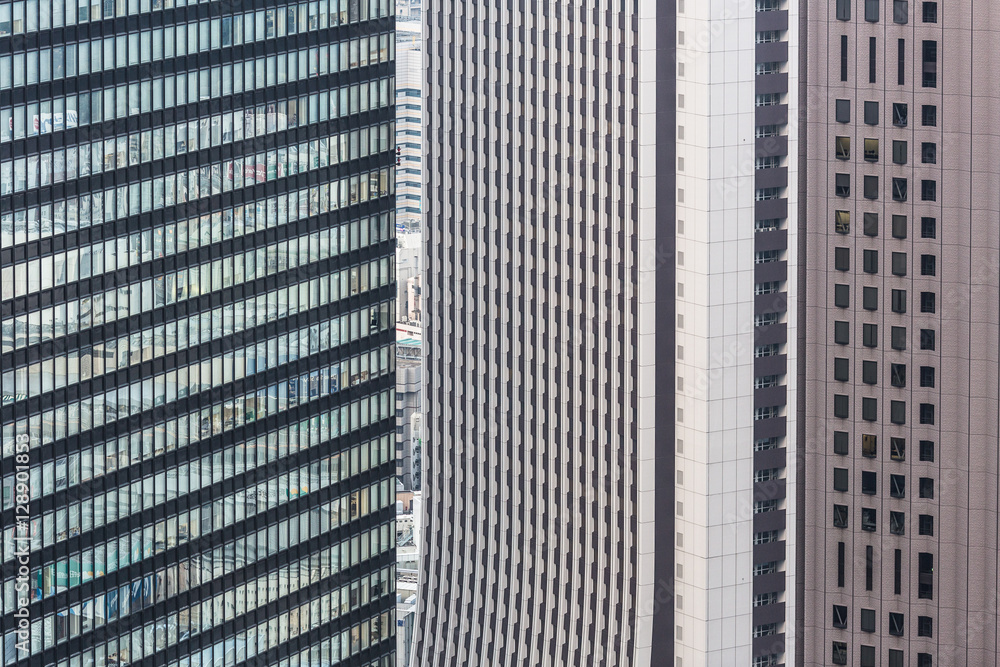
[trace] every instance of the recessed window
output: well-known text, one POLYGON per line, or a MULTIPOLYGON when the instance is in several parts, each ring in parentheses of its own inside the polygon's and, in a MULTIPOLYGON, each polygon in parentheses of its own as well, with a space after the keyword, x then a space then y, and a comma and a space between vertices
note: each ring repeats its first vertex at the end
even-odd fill
POLYGON ((850 196, 850 175, 848 174, 837 173, 835 176, 835 195, 841 197, 846 197, 850 196))
POLYGON ((901 535, 905 534, 905 512, 891 511, 890 514, 890 533, 896 535, 901 535))
POLYGON ((832 655, 831 660, 833 665, 847 665, 847 646, 846 642, 833 641, 832 644, 832 655))
POLYGON ((846 395, 834 395, 834 416, 838 418, 847 418, 849 415, 849 397, 846 395))
POLYGON ((932 239, 936 238, 936 219, 931 217, 921 217, 921 237, 927 239, 932 239))
POLYGON ((849 452, 849 437, 847 431, 834 431, 833 438, 833 445, 834 453, 838 455, 847 455, 849 452))
POLYGON ((901 388, 906 386, 906 365, 893 363, 894 364, 890 364, 890 373, 892 386, 901 388))
POLYGON ((860 659, 860 667, 876 667, 876 650, 874 646, 861 646, 860 659))
POLYGON ((893 103, 893 124, 898 127, 904 127, 908 125, 908 105, 905 103, 893 103))
POLYGON ((850 234, 850 227, 851 215, 849 211, 837 210, 835 213, 835 232, 839 234, 850 234))
POLYGON ((918 524, 918 531, 919 535, 932 536, 934 535, 934 517, 931 515, 919 515, 918 524))
POLYGON ((893 22, 899 24, 906 24, 908 21, 908 0, 893 0, 893 22))
POLYGON ((865 101, 864 106, 864 123, 870 125, 879 125, 879 103, 875 101, 865 101))
POLYGON ((933 478, 920 478, 919 483, 919 496, 923 499, 934 499, 934 482, 933 478))
POLYGON ((892 299, 892 311, 896 313, 906 313, 907 308, 906 297, 906 290, 893 289, 891 293, 892 299))
POLYGON ((895 649, 889 649, 888 654, 888 667, 905 667, 903 650, 895 649))
POLYGON ((919 460, 923 462, 934 462, 935 458, 934 451, 934 442, 927 440, 921 440, 919 444, 919 460))
POLYGON ((836 307, 848 308, 850 304, 850 286, 845 284, 838 284, 834 286, 834 302, 836 307))
POLYGON ((879 0, 864 0, 865 4, 865 20, 869 22, 879 22, 879 0))
POLYGON ((861 529, 866 532, 875 532, 877 529, 877 510, 873 508, 862 508, 861 515, 861 529))
POLYGON ((872 397, 862 398, 862 419, 866 421, 877 421, 878 417, 877 403, 877 399, 872 397))
POLYGON ((937 152, 936 147, 936 143, 930 142, 923 142, 921 146, 921 155, 922 163, 927 164, 936 164, 937 160, 936 156, 937 152))
POLYGON ((870 162, 877 162, 879 159, 879 139, 867 138, 864 141, 864 160, 870 162))
POLYGON ((878 287, 866 286, 863 289, 863 309, 873 311, 878 309, 878 287))
POLYGON ((871 200, 877 200, 879 196, 879 181, 878 176, 870 175, 865 175, 863 179, 864 185, 864 197, 871 200))
POLYGON ((890 475, 890 496, 894 498, 905 498, 905 489, 906 485, 905 480, 905 475, 890 475))
POLYGON ((846 629, 848 621, 847 615, 848 617, 847 607, 840 605, 833 605, 833 627, 841 629, 846 629))
POLYGON ((842 345, 848 345, 850 342, 850 326, 849 322, 843 321, 835 321, 834 326, 834 343, 842 345))
POLYGON ((904 618, 904 614, 889 612, 889 634, 893 636, 903 636, 905 627, 904 618))
POLYGON ((905 276, 907 273, 907 254, 904 252, 892 252, 892 274, 896 276, 905 276))
POLYGON ((925 637, 933 637, 933 618, 926 616, 918 616, 918 636, 925 637))
POLYGON ((932 657, 931 654, 925 653, 917 653, 917 663, 916 667, 933 667, 932 657))
POLYGON ((891 328, 891 347, 895 350, 906 350, 906 328, 895 326, 891 328))
POLYGON ((877 492, 877 473, 870 471, 862 471, 862 493, 868 495, 875 495, 877 492))
POLYGON ((845 505, 833 505, 833 527, 844 528, 848 527, 848 507, 845 505))
POLYGON ((877 435, 873 434, 862 434, 862 455, 866 458, 876 458, 877 454, 877 435))
POLYGON ((937 23, 938 19, 938 9, 936 1, 924 1, 922 4, 922 19, 924 23, 937 23))
POLYGON ((906 423, 906 403, 903 401, 898 401, 894 400, 890 402, 890 419, 892 423, 901 425, 906 423))
POLYGON ((921 403, 919 410, 920 423, 923 424, 931 425, 935 424, 935 406, 932 404, 921 403))
POLYGON ((933 588, 934 556, 930 553, 918 553, 918 599, 933 599, 933 588))
POLYGON ((891 459, 895 461, 905 461, 906 446, 906 442, 905 438, 899 437, 892 437, 890 440, 890 449, 891 459))
POLYGON ((836 5, 836 16, 837 20, 845 21, 849 21, 851 17, 851 4, 852 0, 837 0, 836 5))
POLYGON ((936 201, 937 199, 936 181, 930 180, 921 180, 921 195, 922 201, 936 201))
POLYGON ((873 237, 878 237, 878 222, 879 220, 878 213, 870 212, 865 212, 863 216, 863 224, 864 228, 863 231, 866 236, 873 237))
POLYGON ((892 144, 893 156, 893 163, 899 165, 905 165, 907 162, 907 142, 898 140, 893 140, 892 144))
POLYGON ((849 487, 849 471, 845 468, 834 468, 833 483, 833 487, 834 491, 843 492, 847 492, 849 487))
POLYGON ((864 383, 873 385, 877 383, 878 377, 878 365, 876 361, 871 361, 867 360, 862 362, 862 378, 864 383))
POLYGON ((850 271, 850 249, 848 248, 837 247, 835 250, 835 269, 839 271, 850 271))
POLYGON ((936 350, 936 332, 933 330, 925 329, 921 329, 920 336, 920 350, 936 350))
POLYGON ((846 160, 850 159, 850 151, 851 141, 850 137, 844 136, 837 136, 835 142, 835 154, 837 159, 846 160))
POLYGON ((863 324, 863 347, 876 348, 878 345, 878 325, 872 324, 863 324))
POLYGON ((907 219, 905 215, 895 214, 892 217, 892 237, 898 239, 903 239, 907 238, 907 219))
POLYGON ((936 276, 936 256, 926 254, 921 256, 921 275, 928 276, 936 276))
POLYGON ((876 631, 876 611, 872 609, 861 609, 860 614, 860 627, 861 631, 872 633, 876 631))
POLYGON ((927 88, 937 88, 937 42, 933 40, 924 40, 922 44, 922 87, 927 88))
POLYGON ((892 197, 894 201, 901 202, 907 201, 908 193, 908 183, 907 179, 894 177, 892 180, 892 197))
POLYGON ((936 294, 933 292, 921 292, 921 313, 936 313, 936 294))
POLYGON ((850 123, 851 119, 851 100, 837 99, 835 103, 835 116, 836 122, 843 123, 850 123))
POLYGON ((843 381, 845 382, 849 380, 849 371, 850 363, 849 359, 843 358, 834 358, 834 379, 838 381, 843 381))
POLYGON ((922 105, 922 125, 926 127, 937 127, 937 107, 934 105, 922 105))
POLYGON ((874 274, 878 273, 878 250, 869 250, 867 249, 863 251, 863 269, 865 273, 874 274))
POLYGON ((920 371, 920 386, 932 388, 935 387, 935 368, 927 366, 921 366, 920 371))

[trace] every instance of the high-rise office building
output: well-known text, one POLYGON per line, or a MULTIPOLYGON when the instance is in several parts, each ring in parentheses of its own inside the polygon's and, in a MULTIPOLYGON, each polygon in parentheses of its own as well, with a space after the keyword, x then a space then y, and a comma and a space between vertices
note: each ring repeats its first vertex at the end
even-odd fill
POLYGON ((804 34, 807 46, 805 163, 804 388, 804 476, 800 542, 803 546, 801 665, 913 666, 994 665, 998 660, 998 369, 998 319, 1000 295, 1000 168, 997 164, 1000 97, 987 65, 1000 59, 997 13, 965 2, 810 2, 804 34))
POLYGON ((426 427, 424 556, 415 655, 423 665, 496 664, 735 665, 979 665, 997 662, 998 496, 998 342, 1000 169, 996 168, 998 96, 984 64, 996 61, 995 16, 937 2, 785 0, 569 4, 541 0, 503 9, 489 3, 437 0, 426 7, 427 61, 426 427))
POLYGON ((0 3, 0 275, 2 476, 0 664, 67 667, 273 665, 391 665, 394 652, 394 322, 394 10, 389 0, 284 2, 187 2, 183 0, 23 1, 0 3))

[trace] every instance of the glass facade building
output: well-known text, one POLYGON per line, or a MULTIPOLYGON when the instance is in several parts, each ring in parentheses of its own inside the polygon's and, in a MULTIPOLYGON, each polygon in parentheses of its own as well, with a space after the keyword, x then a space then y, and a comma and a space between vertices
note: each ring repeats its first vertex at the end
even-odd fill
POLYGON ((395 423, 394 12, 391 0, 244 1, 126 0, 21 0, 0 3, 0 418, 2 422, 0 568, 0 665, 54 667, 278 665, 284 667, 392 664, 394 649, 395 423))

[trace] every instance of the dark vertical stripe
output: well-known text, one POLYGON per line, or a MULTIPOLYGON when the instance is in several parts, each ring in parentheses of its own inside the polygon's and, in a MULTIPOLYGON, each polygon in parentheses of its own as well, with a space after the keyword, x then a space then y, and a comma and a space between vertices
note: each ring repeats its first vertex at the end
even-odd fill
POLYGON ((655 555, 655 580, 652 635, 652 665, 673 665, 675 569, 674 545, 675 525, 674 509, 675 499, 675 424, 674 368, 675 362, 675 248, 676 136, 676 0, 657 0, 657 69, 656 226, 657 230, 656 257, 656 407, 655 514, 656 518, 655 555))

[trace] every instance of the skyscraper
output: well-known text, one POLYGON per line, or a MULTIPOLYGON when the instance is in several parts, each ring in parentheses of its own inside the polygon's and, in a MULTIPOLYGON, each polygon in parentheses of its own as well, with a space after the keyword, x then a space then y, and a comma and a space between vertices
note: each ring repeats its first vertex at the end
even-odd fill
POLYGON ((855 2, 810 3, 806 25, 808 118, 805 149, 805 259, 804 478, 800 544, 804 544, 802 665, 994 665, 998 659, 998 400, 1000 396, 998 344, 1000 168, 996 165, 1000 103, 994 78, 982 66, 1000 59, 1000 47, 992 36, 1000 24, 997 14, 953 2, 855 2))
POLYGON ((2 475, 2 664, 83 667, 119 665, 333 665, 348 659, 354 664, 389 666, 394 652, 394 121, 394 11, 388 0, 232 3, 143 0, 67 2, 0 2, 0 276, 2 475))

